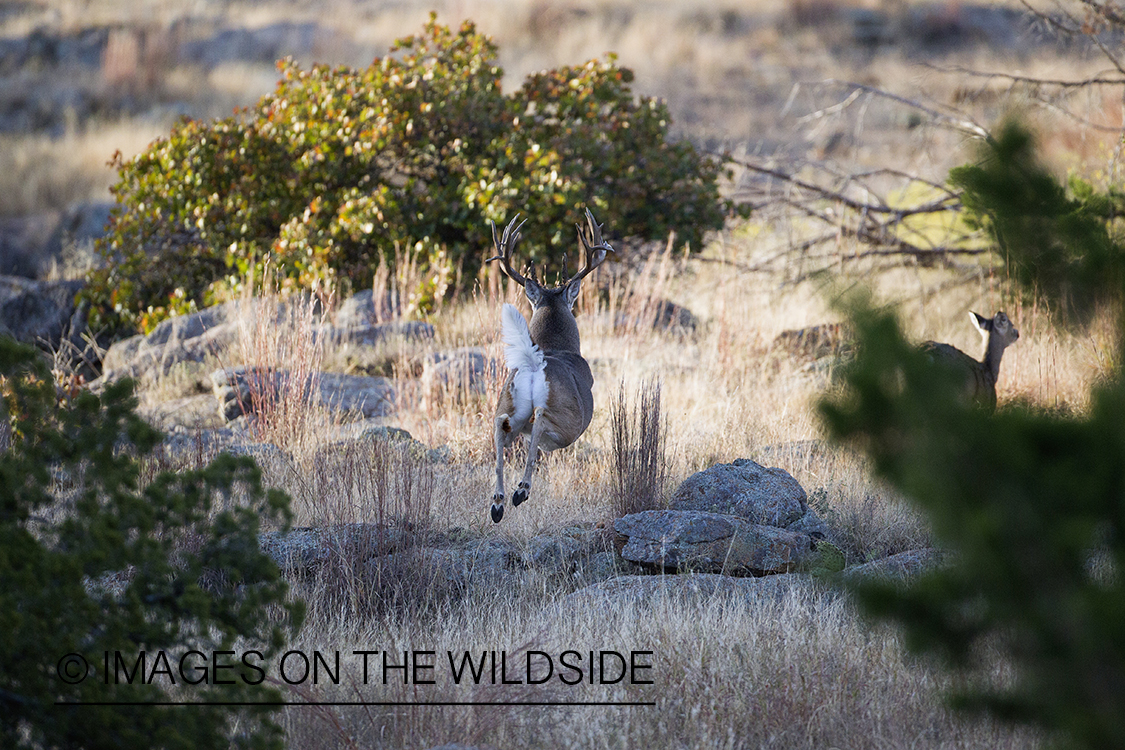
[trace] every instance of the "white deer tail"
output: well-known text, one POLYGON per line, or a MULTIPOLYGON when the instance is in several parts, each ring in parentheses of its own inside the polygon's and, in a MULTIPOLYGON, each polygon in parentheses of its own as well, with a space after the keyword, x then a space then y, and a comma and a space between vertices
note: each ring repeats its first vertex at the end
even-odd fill
POLYGON ((532 410, 537 407, 545 407, 547 402, 548 386, 545 375, 546 359, 539 347, 532 342, 526 320, 516 307, 510 304, 504 304, 502 308, 502 338, 505 344, 505 358, 508 368, 515 373, 512 384, 512 395, 516 413, 514 419, 521 422, 530 416, 532 410))

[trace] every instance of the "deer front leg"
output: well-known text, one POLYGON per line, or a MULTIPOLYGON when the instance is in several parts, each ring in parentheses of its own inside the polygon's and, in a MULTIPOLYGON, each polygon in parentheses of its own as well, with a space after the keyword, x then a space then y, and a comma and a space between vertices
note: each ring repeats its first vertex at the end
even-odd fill
POLYGON ((511 432, 510 417, 506 414, 500 414, 495 418, 494 435, 494 441, 496 452, 496 489, 492 498, 492 503, 490 511, 491 517, 494 523, 499 523, 503 516, 504 510, 504 450, 511 432))
POLYGON ((528 449, 528 459, 524 475, 512 497, 513 506, 517 506, 528 499, 530 488, 531 477, 534 471, 541 436, 547 425, 546 420, 542 419, 544 407, 535 407, 532 417, 532 429, 528 449))

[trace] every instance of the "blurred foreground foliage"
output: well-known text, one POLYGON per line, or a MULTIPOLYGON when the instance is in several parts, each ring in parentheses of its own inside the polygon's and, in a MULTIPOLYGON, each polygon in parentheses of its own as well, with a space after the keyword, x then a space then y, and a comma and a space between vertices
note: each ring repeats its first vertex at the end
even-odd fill
POLYGON ((259 550, 258 533, 262 521, 288 524, 288 500, 281 492, 263 490, 259 470, 251 458, 222 455, 200 470, 158 471, 150 455, 161 436, 135 414, 130 381, 108 386, 103 396, 84 391, 73 397, 57 392, 46 365, 35 350, 0 336, 0 720, 0 746, 7 748, 280 748, 282 731, 267 718, 274 708, 201 705, 184 708, 150 703, 173 700, 202 703, 278 701, 281 694, 261 682, 264 675, 241 664, 238 654, 257 651, 250 661, 263 666, 284 647, 283 622, 298 628, 304 612, 300 603, 285 603, 287 587, 274 563, 259 550), (215 672, 213 654, 227 651, 216 660, 234 667, 215 672), (126 672, 117 671, 119 654, 126 672), (100 702, 112 705, 61 705, 100 702))
POLYGON ((362 70, 316 65, 305 71, 289 59, 279 63, 282 78, 275 91, 240 116, 209 123, 185 120, 131 161, 117 157, 116 207, 102 249, 111 263, 92 273, 86 295, 93 304, 95 328, 151 330, 163 318, 230 298, 249 279, 278 278, 283 288, 357 290, 370 285, 379 262, 410 256, 426 274, 410 305, 423 313, 463 275, 474 275, 491 244, 488 220, 503 224, 519 211, 533 218, 524 231, 530 261, 555 260, 573 240, 570 228, 587 205, 616 234, 663 240, 674 230, 679 243, 700 249, 704 232, 721 228, 728 213, 745 211, 720 198, 717 181, 724 167, 689 144, 669 140, 670 114, 660 100, 631 94, 632 71, 617 66, 614 56, 530 75, 518 91, 503 95, 496 46, 468 21, 455 33, 431 16, 420 35, 399 40, 388 55, 362 70))
POLYGON ((992 414, 964 403, 953 380, 906 340, 893 316, 858 298, 848 304, 859 340, 860 355, 846 373, 846 388, 824 399, 820 408, 830 436, 865 448, 878 474, 927 511, 939 542, 954 553, 950 564, 903 585, 880 582, 861 584, 856 591, 869 613, 901 622, 913 648, 937 654, 958 671, 953 704, 1040 728, 1063 747, 1125 748, 1125 502, 1125 385, 1120 358, 1125 335, 1125 249, 1116 227, 1117 191, 1102 193, 1075 182, 1069 191, 1037 161, 1032 136, 1016 124, 1008 124, 985 146, 978 163, 956 170, 951 179, 965 190, 965 204, 990 232, 1015 281, 1047 302, 1060 325, 1083 325, 1095 309, 1118 316, 1112 374, 1094 387, 1087 413, 1065 417, 1032 407, 1012 406, 992 414))

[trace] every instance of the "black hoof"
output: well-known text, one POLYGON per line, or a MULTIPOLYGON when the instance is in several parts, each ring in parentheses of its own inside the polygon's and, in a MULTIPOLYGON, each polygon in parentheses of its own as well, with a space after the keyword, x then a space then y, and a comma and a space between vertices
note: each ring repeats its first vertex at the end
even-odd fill
POLYGON ((526 483, 522 482, 519 485, 517 490, 512 494, 512 502, 515 507, 519 505, 528 499, 530 486, 526 483))
POLYGON ((504 506, 495 504, 491 506, 490 512, 493 523, 499 523, 503 516, 504 510, 504 506))

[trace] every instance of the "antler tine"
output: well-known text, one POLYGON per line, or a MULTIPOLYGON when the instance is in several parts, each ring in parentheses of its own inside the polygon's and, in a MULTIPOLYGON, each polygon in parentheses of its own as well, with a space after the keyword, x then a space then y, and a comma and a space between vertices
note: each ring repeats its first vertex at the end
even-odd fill
POLYGON ((498 254, 485 260, 485 264, 497 260, 501 261, 500 267, 503 273, 513 280, 522 285, 526 285, 527 279, 514 269, 511 263, 511 255, 514 248, 521 238, 520 230, 527 220, 520 221, 518 212, 504 229, 502 236, 498 239, 496 226, 494 221, 490 221, 494 244, 498 254))
POLYGON ((591 211, 588 207, 585 211, 587 224, 585 228, 580 224, 576 224, 579 240, 583 248, 584 266, 567 283, 569 284, 582 279, 604 262, 608 252, 615 252, 611 245, 602 238, 601 229, 603 225, 597 223, 591 211))

